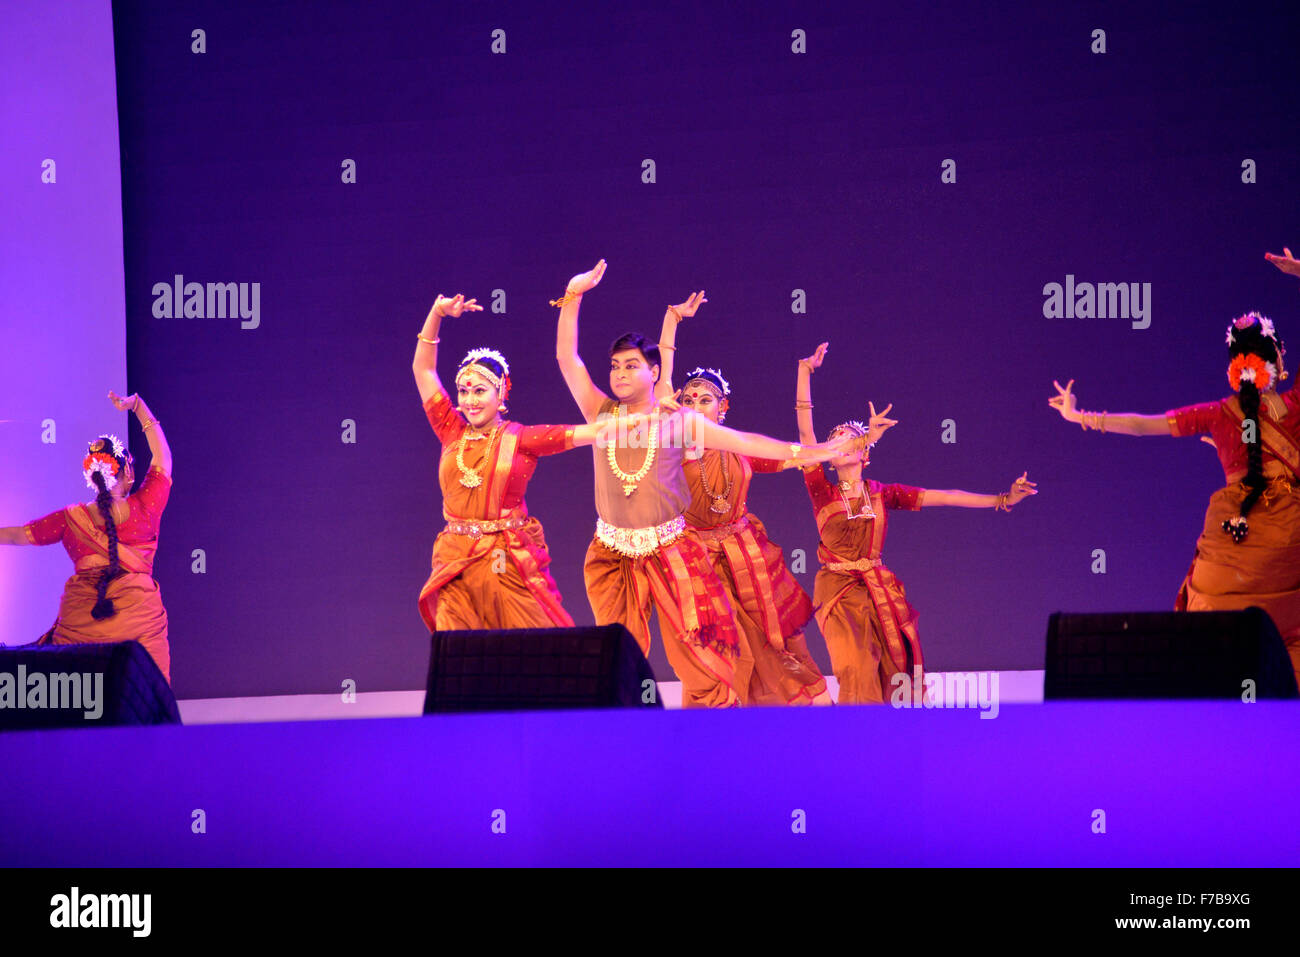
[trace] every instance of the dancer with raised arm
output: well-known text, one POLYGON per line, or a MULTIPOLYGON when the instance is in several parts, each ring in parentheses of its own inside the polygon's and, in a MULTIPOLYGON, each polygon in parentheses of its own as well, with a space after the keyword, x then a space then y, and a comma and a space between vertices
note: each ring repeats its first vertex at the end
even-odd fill
POLYGON ((431 572, 419 595, 419 611, 429 630, 565 627, 574 623, 549 572, 550 556, 540 522, 528 513, 523 494, 540 457, 595 443, 601 425, 524 425, 503 420, 510 386, 509 366, 501 354, 489 349, 472 349, 461 362, 455 376, 457 395, 454 405, 436 372, 439 331, 443 318, 481 310, 475 299, 437 296, 419 335, 412 367, 427 418, 442 446, 439 475, 446 526, 434 542, 431 572))
POLYGON ((688 444, 771 458, 789 458, 802 463, 826 460, 849 443, 803 446, 751 433, 738 433, 671 402, 657 409, 654 391, 660 372, 659 346, 634 332, 619 337, 609 349, 609 383, 612 397, 597 388, 577 352, 578 316, 582 297, 599 283, 607 267, 603 259, 590 271, 572 278, 563 297, 551 303, 561 307, 557 330, 557 359, 569 389, 588 423, 608 419, 619 424, 619 440, 594 453, 595 495, 598 517, 596 534, 588 550, 584 570, 588 597, 598 624, 624 623, 648 654, 650 609, 657 609, 667 657, 682 685, 684 707, 729 707, 741 703, 734 674, 738 641, 734 612, 705 548, 687 532, 685 513, 692 500, 683 469, 683 446, 688 444), (627 427, 626 415, 644 415, 638 425, 627 427))
MULTIPOLYGON (((781 472, 786 462, 713 449, 702 452, 686 449, 684 469, 692 499, 684 515, 690 530, 703 544, 735 610, 740 642, 736 670, 737 689, 745 705, 800 705, 833 703, 825 679, 807 648, 804 628, 812 616, 812 601, 786 566, 782 549, 768 539, 763 522, 747 508, 747 496, 753 474, 781 472)), ((679 397, 681 405, 721 425, 729 409, 731 387, 719 370, 698 368, 688 373, 679 397)), ((702 290, 666 312, 661 337, 662 369, 656 395, 671 395, 676 326, 693 315, 706 300, 702 290)))
MULTIPOLYGON (((849 421, 833 428, 831 439, 848 435, 864 437, 866 449, 831 459, 838 483, 832 487, 820 465, 803 468, 820 536, 818 555, 821 566, 814 583, 816 617, 831 656, 833 670, 839 684, 838 703, 882 703, 900 688, 911 687, 916 695, 924 686, 924 662, 916 626, 917 613, 907 600, 902 583, 882 562, 888 510, 945 505, 1006 510, 1037 491, 1025 472, 1002 494, 981 494, 958 490, 939 490, 862 480, 862 468, 870 462, 870 448, 897 420, 886 418, 893 404, 877 413, 872 403, 869 423, 849 421)), ((823 363, 829 345, 823 341, 812 355, 798 362, 796 410, 801 442, 814 439, 810 378, 823 363)))
POLYGON ((119 438, 104 434, 91 443, 81 465, 85 482, 97 494, 93 503, 68 506, 23 526, 0 528, 0 545, 63 545, 76 568, 65 587, 54 626, 38 644, 104 643, 137 640, 146 649, 170 684, 170 656, 167 615, 153 571, 161 518, 171 492, 172 455, 160 423, 139 395, 121 397, 111 390, 107 395, 118 410, 134 412, 143 429, 151 452, 151 465, 138 491, 131 492, 135 477, 133 457, 119 438))
POLYGON ((1300 488, 1300 397, 1293 388, 1279 394, 1276 386, 1289 377, 1283 362, 1285 351, 1270 319, 1252 311, 1231 321, 1227 330, 1228 359, 1227 376, 1234 395, 1215 401, 1177 408, 1160 415, 1081 411, 1070 380, 1065 387, 1054 381, 1058 393, 1047 401, 1064 419, 1085 429, 1139 436, 1209 436, 1225 472, 1226 485, 1211 496, 1193 561, 1175 599, 1176 611, 1238 610, 1257 605, 1270 615, 1283 638, 1300 682, 1300 488))

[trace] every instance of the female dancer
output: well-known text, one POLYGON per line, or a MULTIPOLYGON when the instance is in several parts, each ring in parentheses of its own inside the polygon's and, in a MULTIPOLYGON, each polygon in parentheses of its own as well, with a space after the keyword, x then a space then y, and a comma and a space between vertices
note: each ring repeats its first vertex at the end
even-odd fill
POLYGON ((1293 388, 1279 395, 1276 385, 1288 377, 1283 360, 1285 351, 1270 320, 1252 311, 1232 321, 1227 329, 1228 381, 1236 396, 1171 410, 1163 415, 1079 411, 1072 380, 1064 387, 1054 382, 1058 394, 1048 400, 1064 419, 1087 429, 1135 435, 1210 436, 1225 473, 1226 486, 1211 496, 1194 558, 1174 605, 1177 610, 1236 610, 1258 605, 1270 615, 1282 636, 1300 681, 1300 488, 1300 397, 1293 388))
POLYGON ((623 623, 648 653, 650 609, 657 609, 667 657, 682 684, 683 707, 727 707, 739 704, 735 675, 738 638, 734 611, 704 547, 687 532, 684 515, 692 500, 683 470, 683 448, 689 444, 756 456, 792 458, 802 463, 826 460, 849 446, 848 441, 806 447, 755 434, 736 432, 686 408, 657 409, 654 390, 660 371, 659 347, 641 335, 627 334, 616 340, 609 350, 611 398, 596 387, 577 352, 577 319, 582 296, 599 283, 607 265, 602 259, 592 271, 571 278, 565 296, 551 304, 562 307, 557 328, 557 361, 574 398, 588 423, 611 419, 618 424, 624 414, 650 413, 645 429, 621 428, 618 441, 595 454, 594 468, 597 528, 583 568, 589 598, 597 623, 623 623))
POLYGON ((93 504, 72 505, 23 526, 0 528, 0 543, 15 545, 62 543, 74 563, 75 573, 66 583, 55 625, 37 644, 97 643, 139 640, 170 683, 168 621, 157 582, 152 577, 161 517, 171 490, 172 455, 159 422, 138 394, 123 398, 111 391, 107 395, 119 411, 134 411, 144 431, 151 453, 151 466, 138 491, 130 493, 135 478, 132 457, 117 436, 105 435, 92 442, 81 466, 87 485, 98 493, 93 504))
MULTIPOLYGON (((838 487, 829 484, 820 465, 803 469, 821 537, 817 556, 822 565, 815 578, 814 595, 817 622, 826 641, 839 687, 838 703, 879 703, 902 682, 895 676, 904 675, 916 694, 923 676, 923 658, 916 627, 917 613, 906 599, 903 586, 880 558, 887 528, 887 510, 944 505, 1007 510, 1027 496, 1037 494, 1035 485, 1023 473, 1005 493, 987 495, 958 490, 938 490, 861 480, 863 466, 869 463, 869 448, 897 421, 885 417, 893 404, 877 414, 872 403, 869 423, 845 422, 831 431, 831 439, 848 434, 866 437, 867 449, 830 460, 837 473, 838 487)), ((822 342, 812 356, 799 360, 796 406, 801 442, 814 437, 810 385, 811 374, 822 365, 829 344, 822 342)))
MULTIPOLYGON (((735 683, 743 705, 800 705, 833 703, 823 675, 809 653, 803 629, 812 616, 812 601, 785 565, 782 549, 768 539, 764 525, 747 507, 747 495, 753 474, 779 472, 787 463, 714 449, 702 452, 687 449, 684 470, 692 499, 685 513, 687 525, 704 545, 735 612, 740 638, 735 683)), ((698 368, 689 373, 680 394, 681 405, 721 425, 729 408, 730 385, 718 370, 698 368)), ((657 396, 671 396, 676 327, 707 301, 702 290, 666 312, 659 345, 665 351, 657 396)))
POLYGON ((443 318, 483 309, 460 294, 452 298, 438 296, 419 335, 412 367, 426 415, 442 446, 439 475, 446 526, 434 542, 431 572, 419 596, 419 611, 429 630, 441 630, 573 626, 573 619, 562 607, 560 593, 548 570, 551 560, 540 522, 528 514, 523 494, 540 457, 595 443, 602 426, 524 425, 502 420, 510 387, 509 368, 503 356, 489 349, 474 349, 463 359, 456 373, 457 400, 454 406, 436 372, 438 332, 443 318))

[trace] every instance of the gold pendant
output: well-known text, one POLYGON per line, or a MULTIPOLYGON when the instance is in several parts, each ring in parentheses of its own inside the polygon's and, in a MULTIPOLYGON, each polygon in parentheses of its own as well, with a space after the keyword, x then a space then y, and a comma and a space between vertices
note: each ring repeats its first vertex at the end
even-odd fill
POLYGON ((710 507, 710 511, 717 513, 724 514, 729 510, 727 499, 722 497, 714 497, 713 501, 710 507))
POLYGON ((634 484, 624 484, 623 488, 625 495, 629 497, 635 491, 637 486, 634 484))
POLYGON ((476 473, 471 473, 462 474, 459 480, 461 485, 467 488, 475 488, 481 485, 482 481, 481 477, 476 473))

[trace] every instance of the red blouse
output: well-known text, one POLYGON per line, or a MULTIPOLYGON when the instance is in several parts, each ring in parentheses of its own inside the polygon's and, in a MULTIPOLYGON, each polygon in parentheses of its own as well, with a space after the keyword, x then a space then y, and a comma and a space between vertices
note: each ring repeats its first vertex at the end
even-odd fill
MULTIPOLYGON (((156 540, 159 534, 160 520, 169 498, 173 480, 156 465, 151 467, 137 491, 127 496, 125 500, 130 509, 126 520, 117 524, 118 540, 125 544, 138 544, 156 540)), ((81 506, 69 506, 23 526, 29 541, 36 545, 49 545, 61 542, 74 562, 81 558, 98 553, 72 532, 66 520, 67 509, 81 506)), ((97 507, 90 506, 90 514, 97 524, 103 520, 97 507)))
MULTIPOLYGON (((1177 437, 1207 434, 1212 438, 1226 476, 1246 470, 1248 466, 1248 447, 1242 440, 1240 421, 1225 409, 1222 401, 1214 401, 1169 410, 1166 415, 1172 434, 1177 437)), ((1300 397, 1295 389, 1279 394, 1285 403, 1286 411, 1281 420, 1273 421, 1265 404, 1261 403, 1260 416, 1269 421, 1294 441, 1300 441, 1300 397)), ((1265 464, 1276 459, 1263 445, 1263 460, 1265 464)))
MULTIPOLYGON (((562 452, 572 448, 572 427, 561 425, 531 425, 520 428, 515 458, 502 501, 502 510, 514 509, 523 502, 526 487, 535 471, 538 457, 562 452)), ((453 404, 445 391, 439 390, 424 404, 427 419, 446 452, 457 441, 469 426, 463 414, 453 404)), ((483 453, 476 449, 467 453, 466 462, 469 467, 476 467, 483 453)))
MULTIPOLYGON (((879 491, 886 509, 919 510, 922 488, 899 484, 883 484, 868 480, 867 488, 872 492, 879 491)), ((831 485, 821 467, 803 469, 803 473, 808 491, 816 512, 820 513, 821 509, 839 499, 840 493, 838 488, 831 485)))

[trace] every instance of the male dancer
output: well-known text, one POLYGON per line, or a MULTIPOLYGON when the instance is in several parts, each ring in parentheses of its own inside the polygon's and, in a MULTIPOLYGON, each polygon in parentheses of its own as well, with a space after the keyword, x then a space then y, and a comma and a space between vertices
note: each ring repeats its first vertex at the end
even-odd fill
POLYGON ((607 266, 603 259, 591 271, 571 278, 565 296, 551 303, 561 307, 557 332, 557 360, 572 395, 587 422, 624 415, 633 424, 614 444, 594 447, 595 498, 598 517, 596 534, 587 552, 583 576, 597 624, 622 623, 636 638, 644 654, 648 652, 650 607, 657 609, 667 657, 682 685, 683 707, 729 707, 739 704, 734 675, 738 640, 734 612, 704 548, 688 531, 684 513, 692 498, 682 469, 684 445, 692 444, 761 457, 821 462, 843 453, 849 440, 806 446, 726 428, 670 401, 657 409, 653 393, 660 371, 659 345, 633 332, 619 337, 609 349, 611 397, 596 387, 577 352, 578 316, 582 296, 600 282, 607 266))

